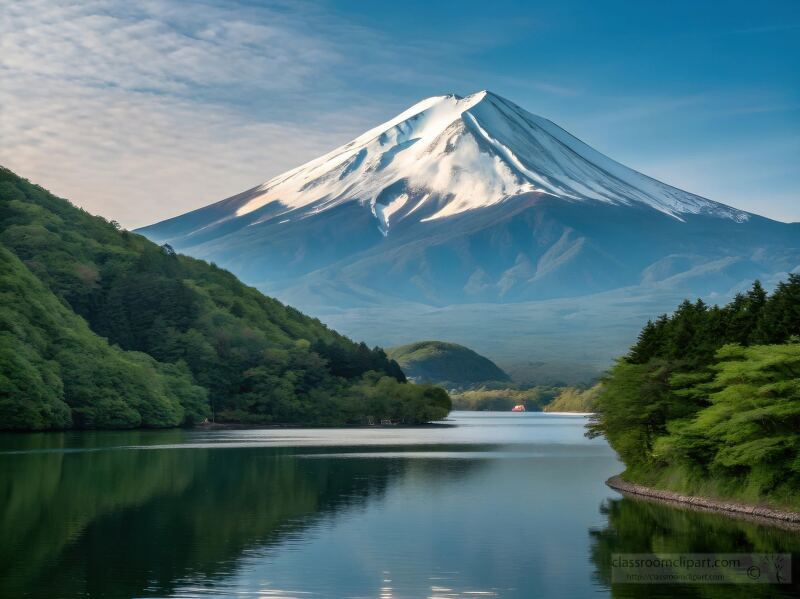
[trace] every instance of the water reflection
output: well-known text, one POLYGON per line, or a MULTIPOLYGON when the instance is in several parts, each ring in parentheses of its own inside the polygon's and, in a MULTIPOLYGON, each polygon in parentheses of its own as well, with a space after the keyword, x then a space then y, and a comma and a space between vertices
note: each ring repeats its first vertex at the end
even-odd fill
MULTIPOLYGON (((309 599, 359 597, 568 597, 653 595, 653 588, 630 589, 611 587, 607 565, 612 552, 712 550, 797 551, 797 535, 624 499, 602 483, 622 467, 605 442, 583 438, 584 418, 541 415, 456 414, 450 426, 409 429, 190 431, 0 435, 0 597, 297 597, 309 599)), ((687 589, 688 596, 723 596, 711 589, 687 589)))
POLYGON ((770 525, 666 504, 646 499, 625 497, 604 501, 600 511, 608 517, 608 526, 590 531, 592 542, 591 558, 595 565, 597 581, 612 591, 612 596, 621 598, 684 597, 723 598, 800 597, 800 534, 796 531, 786 530, 770 525), (611 584, 611 556, 615 553, 793 553, 792 585, 749 584, 745 585, 677 585, 611 584))
POLYGON ((0 596, 14 597, 36 588, 36 596, 104 595, 112 588, 115 596, 170 594, 186 576, 213 578, 231 572, 239 558, 255 548, 263 549, 281 539, 293 539, 314 517, 363 504, 369 497, 380 496, 392 479, 402 474, 403 465, 382 460, 355 462, 351 460, 299 460, 282 451, 240 450, 225 452, 194 450, 186 451, 111 451, 74 454, 53 453, 25 455, 24 459, 0 459, 4 479, 0 527, 4 533, 0 551, 0 596))

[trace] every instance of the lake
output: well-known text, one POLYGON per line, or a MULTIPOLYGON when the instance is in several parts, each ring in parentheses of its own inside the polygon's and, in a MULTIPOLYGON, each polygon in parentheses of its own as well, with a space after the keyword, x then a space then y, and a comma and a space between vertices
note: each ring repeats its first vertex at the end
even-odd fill
POLYGON ((610 585, 610 554, 661 551, 684 552, 794 552, 800 562, 800 534, 746 521, 621 497, 603 483, 623 467, 605 441, 582 436, 586 417, 569 415, 453 412, 445 425, 414 428, 191 430, 0 434, 0 597, 296 597, 300 598, 533 597, 720 597, 797 596, 798 585, 691 586, 610 585))

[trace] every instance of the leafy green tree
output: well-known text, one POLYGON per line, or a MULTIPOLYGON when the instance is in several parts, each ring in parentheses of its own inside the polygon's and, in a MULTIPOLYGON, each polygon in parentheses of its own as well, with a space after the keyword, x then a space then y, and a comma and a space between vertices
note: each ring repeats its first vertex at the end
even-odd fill
POLYGON ((787 501, 800 487, 800 342, 781 345, 750 346, 726 345, 717 352, 718 361, 711 369, 716 373, 712 381, 699 384, 701 393, 707 394, 710 404, 692 418, 676 420, 669 428, 669 433, 657 440, 657 452, 663 460, 683 467, 700 477, 711 475, 736 484, 753 500, 768 495, 787 501))
POLYGON ((10 429, 162 427, 193 423, 204 417, 207 409, 206 391, 195 384, 185 363, 161 364, 146 354, 123 351, 92 332, 83 320, 67 308, 6 249, 0 245, 0 297, 2 301, 0 312, 0 428, 10 429))
POLYGON ((683 302, 673 314, 648 323, 627 356, 619 360, 603 382, 587 435, 605 435, 626 464, 626 478, 679 491, 733 497, 797 508, 800 484, 800 276, 792 274, 769 296, 757 280, 747 293, 739 294, 725 307, 708 307, 701 302, 683 302))

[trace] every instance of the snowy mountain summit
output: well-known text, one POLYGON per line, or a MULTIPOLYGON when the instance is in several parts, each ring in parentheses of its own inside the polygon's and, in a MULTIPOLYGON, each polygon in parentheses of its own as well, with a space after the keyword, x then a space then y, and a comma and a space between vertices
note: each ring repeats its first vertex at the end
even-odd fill
POLYGON ((434 220, 499 203, 524 193, 541 194, 573 201, 593 200, 619 204, 642 203, 680 219, 682 214, 712 213, 736 220, 747 220, 747 214, 658 182, 609 159, 549 121, 528 112, 491 92, 481 91, 463 98, 456 95, 436 96, 421 101, 389 121, 321 157, 266 182, 235 207, 235 217, 245 216, 271 203, 280 202, 285 210, 269 213, 268 219, 300 218, 336 207, 344 202, 357 201, 370 208, 381 231, 387 235, 394 223, 402 219, 434 220))
POLYGON ((667 288, 691 295, 707 293, 727 294, 743 282, 789 271, 800 265, 798 226, 774 222, 683 191, 634 171, 597 152, 556 125, 488 91, 462 97, 450 95, 429 98, 331 152, 233 197, 140 230, 154 241, 167 242, 180 251, 215 261, 249 282, 307 310, 395 304, 404 301, 436 305, 526 301, 579 296, 625 288, 667 288))
POLYGON ((737 220, 747 220, 747 214, 661 183, 611 160, 544 118, 532 114, 491 92, 481 91, 463 98, 456 95, 437 96, 421 101, 389 121, 321 157, 270 180, 257 188, 257 194, 235 209, 238 217, 278 200, 288 209, 307 208, 312 214, 355 199, 369 206, 385 235, 394 219, 414 217, 418 220, 432 220, 495 204, 524 193, 544 194, 576 201, 591 199, 613 203, 641 202, 678 218, 683 213, 709 212, 737 220))

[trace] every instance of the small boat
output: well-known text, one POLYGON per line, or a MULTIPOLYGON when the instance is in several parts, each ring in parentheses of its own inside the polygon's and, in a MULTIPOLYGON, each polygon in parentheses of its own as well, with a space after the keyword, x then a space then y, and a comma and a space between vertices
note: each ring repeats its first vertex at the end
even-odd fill
POLYGON ((513 407, 511 411, 514 412, 525 412, 526 410, 524 405, 522 404, 518 404, 513 407))

